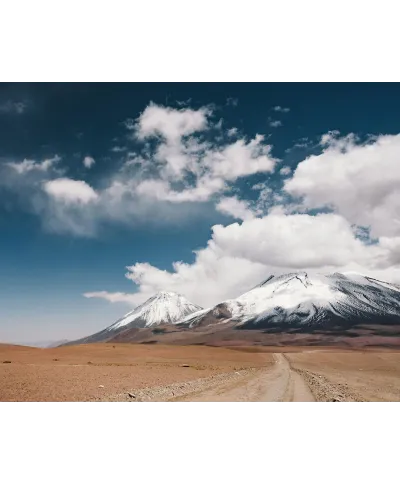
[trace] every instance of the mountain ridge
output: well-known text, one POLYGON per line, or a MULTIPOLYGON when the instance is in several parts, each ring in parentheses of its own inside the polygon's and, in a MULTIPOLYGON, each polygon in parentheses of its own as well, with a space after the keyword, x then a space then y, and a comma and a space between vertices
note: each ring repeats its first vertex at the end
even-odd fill
POLYGON ((181 338, 184 332, 193 331, 197 334, 204 332, 209 334, 228 330, 240 333, 246 330, 256 330, 263 333, 305 332, 314 333, 341 333, 364 324, 391 326, 400 325, 400 286, 356 273, 310 274, 306 270, 277 275, 270 275, 258 285, 234 299, 228 299, 212 307, 204 309, 190 302, 184 296, 169 292, 160 292, 104 330, 77 342, 84 343, 103 341, 135 341, 146 338, 153 343, 153 335, 172 334, 174 338, 181 338))

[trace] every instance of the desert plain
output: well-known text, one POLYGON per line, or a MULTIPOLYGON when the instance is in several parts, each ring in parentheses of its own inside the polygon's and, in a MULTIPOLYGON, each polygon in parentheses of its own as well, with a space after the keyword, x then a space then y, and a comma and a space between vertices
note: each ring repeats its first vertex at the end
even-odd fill
POLYGON ((216 347, 205 345, 180 345, 103 343, 42 349, 38 348, 1 344, 0 349, 0 401, 120 401, 133 403, 151 401, 196 401, 200 402, 271 401, 326 401, 330 402, 355 401, 400 401, 400 352, 393 349, 344 349, 328 347, 273 346, 245 347, 216 347))

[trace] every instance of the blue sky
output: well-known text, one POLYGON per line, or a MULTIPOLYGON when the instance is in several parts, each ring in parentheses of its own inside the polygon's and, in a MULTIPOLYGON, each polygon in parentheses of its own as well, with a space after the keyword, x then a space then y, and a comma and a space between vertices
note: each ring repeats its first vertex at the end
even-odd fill
POLYGON ((203 307, 236 296, 271 273, 303 268, 322 272, 355 270, 399 282, 400 231, 398 227, 400 167, 400 88, 395 84, 195 84, 148 83, 144 84, 0 84, 0 246, 1 287, 0 298, 0 341, 27 342, 80 337, 101 329, 160 289, 180 292, 203 307))

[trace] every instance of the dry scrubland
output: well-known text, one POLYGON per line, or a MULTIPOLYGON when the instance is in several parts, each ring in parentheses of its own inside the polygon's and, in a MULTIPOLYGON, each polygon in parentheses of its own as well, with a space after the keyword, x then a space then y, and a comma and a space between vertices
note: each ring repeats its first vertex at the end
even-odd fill
POLYGON ((346 351, 329 348, 316 349, 293 347, 250 347, 230 348, 199 346, 124 344, 93 344, 51 349, 40 349, 20 346, 0 345, 0 401, 229 401, 286 400, 347 401, 400 401, 400 352, 390 351, 368 351, 352 350, 346 351))

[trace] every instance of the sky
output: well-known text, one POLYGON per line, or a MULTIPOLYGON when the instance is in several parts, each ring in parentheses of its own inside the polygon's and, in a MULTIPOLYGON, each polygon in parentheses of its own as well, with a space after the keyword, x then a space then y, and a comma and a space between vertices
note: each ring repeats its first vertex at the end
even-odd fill
POLYGON ((324 273, 355 271, 400 284, 400 88, 398 84, 294 83, 185 83, 0 84, 0 341, 26 343, 78 338, 101 330, 160 290, 179 292, 203 308, 238 296, 272 274, 303 270, 324 273))

